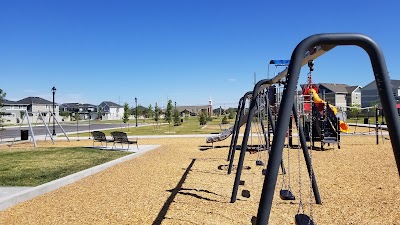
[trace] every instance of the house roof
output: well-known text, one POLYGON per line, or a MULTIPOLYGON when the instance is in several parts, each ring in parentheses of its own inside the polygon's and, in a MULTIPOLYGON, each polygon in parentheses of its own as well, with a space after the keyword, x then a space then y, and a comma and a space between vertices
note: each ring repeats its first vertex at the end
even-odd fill
POLYGON ((349 93, 348 89, 346 88, 350 87, 349 85, 345 84, 326 83, 320 83, 319 85, 324 87, 335 93, 349 93))
MULTIPOLYGON (((22 99, 16 102, 19 104, 27 105, 36 104, 53 104, 53 102, 47 100, 39 97, 29 97, 22 99)), ((58 104, 56 103, 55 103, 56 105, 58 104)))
POLYGON ((97 106, 92 104, 82 103, 84 104, 80 103, 64 103, 59 107, 66 108, 92 108, 90 107, 96 108, 97 106))
POLYGON ((397 80, 391 79, 390 82, 394 87, 400 87, 400 80, 397 80))
POLYGON ((79 107, 80 103, 64 103, 59 106, 62 108, 72 108, 79 107))
POLYGON ((20 104, 15 101, 7 100, 8 99, 3 99, 2 104, 5 105, 22 105, 20 104))
MULTIPOLYGON (((400 87, 400 80, 390 79, 390 84, 391 82, 392 87, 400 87)), ((368 88, 368 86, 376 87, 376 82, 377 81, 373 80, 372 81, 363 87, 364 88, 368 88)))
MULTIPOLYGON (((201 110, 203 109, 207 109, 211 106, 207 105, 204 105, 200 106, 178 106, 176 107, 179 112, 181 112, 186 111, 186 110, 190 112, 197 113, 201 110)), ((165 112, 165 109, 164 110, 165 112)))
POLYGON ((104 104, 103 103, 108 106, 112 108, 122 108, 122 106, 113 102, 109 101, 103 101, 100 105, 104 104))
POLYGON ((361 86, 349 86, 347 87, 346 88, 349 94, 350 93, 351 93, 359 87, 361 86))

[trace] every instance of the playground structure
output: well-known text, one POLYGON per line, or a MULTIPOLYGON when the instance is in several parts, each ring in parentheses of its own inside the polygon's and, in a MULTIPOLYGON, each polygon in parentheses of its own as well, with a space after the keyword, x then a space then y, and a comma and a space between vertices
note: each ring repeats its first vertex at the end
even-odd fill
MULTIPOLYGON (((295 48, 290 61, 289 67, 271 79, 261 80, 256 84, 252 93, 248 115, 242 115, 240 107, 237 115, 243 117, 247 121, 252 121, 256 113, 259 94, 264 92, 271 86, 283 81, 285 86, 279 108, 276 123, 273 125, 280 128, 289 126, 292 117, 294 117, 298 132, 299 146, 303 151, 312 190, 317 204, 321 204, 318 188, 311 162, 311 158, 307 144, 308 139, 311 143, 321 135, 314 135, 311 129, 314 125, 311 119, 309 129, 311 134, 305 135, 300 118, 298 107, 298 101, 295 102, 296 88, 301 67, 307 64, 338 45, 355 45, 364 49, 370 57, 379 91, 379 95, 382 103, 382 110, 386 112, 385 116, 388 126, 389 134, 399 173, 400 173, 400 126, 397 116, 395 104, 390 89, 389 79, 385 62, 381 51, 376 43, 366 36, 359 34, 321 34, 307 37, 295 48)), ((284 146, 285 139, 287 135, 287 129, 272 129, 274 133, 274 137, 270 151, 267 167, 265 171, 265 178, 257 216, 255 220, 257 224, 268 224, 269 216, 271 209, 274 192, 276 185, 279 167, 282 166, 282 153, 284 146)), ((323 108, 322 113, 328 120, 323 122, 319 121, 314 121, 314 124, 332 128, 329 132, 337 134, 329 136, 326 142, 322 139, 321 144, 323 147, 323 142, 328 144, 333 140, 340 148, 340 136, 336 136, 342 131, 349 132, 348 125, 336 118, 337 112, 334 107, 325 102, 316 94, 316 90, 309 87, 309 93, 311 101, 311 110, 312 114, 321 113, 317 105, 318 103, 323 108)), ((232 203, 236 201, 236 197, 239 185, 244 182, 240 180, 241 172, 243 168, 243 163, 250 135, 251 123, 246 123, 246 128, 242 142, 235 180, 231 198, 232 203)), ((244 125, 243 121, 237 118, 233 131, 233 135, 229 152, 228 158, 232 161, 236 147, 237 135, 239 125, 244 125)), ((296 224, 315 224, 312 220, 312 216, 310 217, 300 210, 300 205, 298 213, 295 217, 296 224)), ((321 132, 324 139, 325 132, 321 132)))

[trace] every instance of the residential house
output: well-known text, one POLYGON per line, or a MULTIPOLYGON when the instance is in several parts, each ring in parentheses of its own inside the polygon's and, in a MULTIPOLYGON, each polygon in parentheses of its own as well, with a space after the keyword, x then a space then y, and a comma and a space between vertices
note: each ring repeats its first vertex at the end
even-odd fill
POLYGON ((95 105, 89 104, 83 103, 85 104, 79 103, 64 103, 60 105, 60 112, 69 112, 72 116, 74 113, 78 113, 80 119, 85 119, 83 120, 89 119, 93 119, 91 120, 97 119, 97 114, 98 116, 97 110, 97 106, 95 105))
MULTIPOLYGON (((21 112, 27 111, 31 122, 38 122, 38 113, 40 112, 43 117, 49 117, 50 113, 48 112, 53 112, 53 102, 47 100, 39 97, 28 97, 17 101, 11 101, 7 100, 3 101, 3 108, 0 110, 5 113, 4 119, 6 123, 20 123, 22 120, 24 114, 21 112)), ((54 111, 56 119, 60 120, 59 113, 59 107, 57 103, 55 103, 54 111)), ((26 119, 23 123, 27 123, 26 119)))
MULTIPOLYGON (((375 104, 379 104, 380 103, 380 99, 378 93, 376 82, 374 79, 373 81, 368 84, 361 89, 362 98, 361 101, 361 106, 364 107, 369 107, 375 104)), ((390 79, 390 82, 392 90, 391 90, 396 101, 396 102, 400 102, 400 80, 398 80, 390 79)))
POLYGON ((211 105, 202 105, 198 106, 177 106, 176 108, 181 115, 186 116, 196 116, 201 112, 205 112, 210 115, 211 115, 212 111, 211 105))
POLYGON ((320 97, 331 104, 336 106, 337 107, 341 108, 342 111, 347 111, 345 106, 350 106, 356 104, 360 104, 361 102, 361 87, 359 86, 350 86, 346 84, 326 83, 318 83, 320 84, 316 84, 318 88, 320 97))
POLYGON ((105 120, 121 120, 123 116, 124 112, 124 107, 120 105, 110 101, 103 101, 98 107, 98 111, 99 115, 101 115, 100 119, 105 120))
POLYGON ((4 123, 14 124, 16 123, 20 123, 22 118, 22 114, 21 111, 25 111, 27 109, 27 105, 20 104, 15 101, 11 101, 6 99, 3 99, 3 103, 2 101, 3 106, 0 110, 3 114, 2 118, 4 123))

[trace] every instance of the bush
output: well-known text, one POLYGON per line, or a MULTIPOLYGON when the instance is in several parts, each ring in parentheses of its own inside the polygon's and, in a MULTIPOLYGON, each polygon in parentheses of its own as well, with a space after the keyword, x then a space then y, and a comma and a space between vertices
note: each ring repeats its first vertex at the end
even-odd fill
POLYGON ((234 119, 235 115, 236 116, 234 112, 230 112, 228 118, 230 119, 234 119))
POLYGON ((179 113, 176 109, 174 112, 174 126, 180 126, 181 125, 181 121, 179 113))
POLYGON ((207 121, 207 115, 205 113, 201 113, 199 116, 199 119, 200 125, 206 125, 207 121))
POLYGON ((229 122, 227 117, 226 114, 223 118, 221 123, 224 124, 229 124, 229 122))

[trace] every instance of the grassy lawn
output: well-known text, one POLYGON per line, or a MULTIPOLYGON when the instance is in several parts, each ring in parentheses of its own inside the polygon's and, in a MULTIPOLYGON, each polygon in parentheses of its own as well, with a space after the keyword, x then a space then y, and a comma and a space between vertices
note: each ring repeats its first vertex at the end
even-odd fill
POLYGON ((16 149, 0 151, 0 186, 35 186, 49 182, 100 164, 101 164, 121 157, 132 153, 124 152, 99 150, 80 147, 70 147, 56 148, 39 148, 35 149, 31 148, 27 149, 16 149))
MULTIPOLYGON (((179 126, 174 126, 172 122, 171 125, 165 124, 159 125, 159 127, 155 127, 155 122, 149 119, 145 120, 148 122, 148 126, 136 127, 134 121, 129 121, 129 128, 127 127, 119 129, 107 130, 103 131, 108 137, 112 131, 119 131, 126 132, 128 136, 143 135, 164 135, 187 134, 203 134, 220 133, 221 129, 219 124, 221 123, 222 117, 217 117, 212 120, 207 122, 207 126, 203 126, 199 124, 198 117, 191 117, 183 120, 185 121, 179 126)), ((223 125, 223 129, 226 129, 234 125, 233 119, 229 120, 230 124, 223 125)), ((87 137, 90 133, 79 133, 79 137, 87 137)), ((71 134, 68 136, 72 137, 76 136, 76 134, 71 134)), ((165 123, 163 120, 160 122, 165 123)))
MULTIPOLYGON (((368 123, 370 124, 374 124, 376 123, 376 119, 375 116, 373 117, 363 117, 356 119, 358 118, 347 118, 347 123, 353 123, 364 124, 364 118, 368 118, 368 123)), ((378 119, 379 124, 380 123, 382 122, 382 118, 380 116, 378 119)), ((386 121, 384 117, 383 120, 385 123, 386 125, 386 121)))

